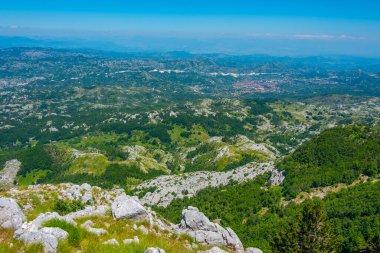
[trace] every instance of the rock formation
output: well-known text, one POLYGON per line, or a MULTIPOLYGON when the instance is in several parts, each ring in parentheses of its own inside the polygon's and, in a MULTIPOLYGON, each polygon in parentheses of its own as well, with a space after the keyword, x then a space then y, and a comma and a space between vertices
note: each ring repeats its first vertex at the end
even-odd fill
POLYGON ((16 201, 10 198, 0 198, 0 227, 3 228, 14 229, 18 229, 26 219, 22 211, 16 201))
POLYGON ((165 250, 158 248, 154 248, 150 247, 143 252, 145 253, 165 253, 165 250))
POLYGON ((64 239, 68 237, 68 233, 60 228, 42 227, 42 224, 52 219, 64 221, 73 225, 76 225, 76 222, 69 218, 62 216, 55 212, 53 213, 44 213, 39 215, 35 220, 28 222, 23 223, 21 227, 16 230, 14 234, 14 238, 18 240, 22 241, 27 244, 33 244, 38 243, 42 244, 46 253, 55 253, 57 250, 59 240, 64 239))
POLYGON ((231 228, 222 228, 219 224, 211 222, 206 216, 195 207, 190 206, 182 211, 182 219, 179 228, 181 231, 193 237, 198 242, 206 245, 225 246, 241 252, 243 251, 243 246, 239 238, 231 228))
POLYGON ((272 173, 272 176, 270 180, 273 185, 281 184, 284 178, 282 174, 274 168, 273 162, 261 163, 252 162, 230 171, 224 172, 216 172, 202 171, 187 173, 180 175, 169 175, 161 176, 143 183, 136 187, 137 193, 141 192, 148 191, 144 196, 140 199, 141 203, 145 205, 157 205, 163 207, 167 207, 174 199, 181 199, 185 197, 191 197, 201 190, 210 187, 215 187, 227 185, 232 181, 238 182, 242 183, 255 178, 265 173, 272 173), (155 189, 150 191, 150 189, 155 189))
POLYGON ((199 251, 196 253, 228 253, 228 252, 223 250, 218 247, 214 247, 210 249, 205 251, 199 251))
POLYGON ((117 197, 116 197, 111 207, 112 211, 112 214, 115 219, 124 219, 143 220, 148 218, 149 216, 147 210, 139 203, 132 197, 125 194, 123 194, 117 197))
POLYGON ((14 181, 22 163, 15 159, 6 162, 4 167, 1 171, 0 169, 0 189, 3 188, 8 188, 14 185, 14 181))

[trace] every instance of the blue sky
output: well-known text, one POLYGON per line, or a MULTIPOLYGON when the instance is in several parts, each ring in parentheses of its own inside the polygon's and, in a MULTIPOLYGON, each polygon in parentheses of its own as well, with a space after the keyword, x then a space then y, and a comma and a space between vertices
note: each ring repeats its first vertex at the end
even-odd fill
MULTIPOLYGON (((268 40, 272 43, 281 45, 284 40, 292 47, 291 41, 296 41, 303 51, 301 40, 310 47, 309 54, 313 54, 312 42, 322 50, 315 50, 315 54, 324 52, 318 43, 325 43, 330 48, 327 53, 333 53, 335 48, 338 53, 352 54, 363 51, 363 54, 380 54, 380 15, 380 1, 376 0, 328 0, 244 0, 176 0, 110 0, 106 1, 96 0, 89 1, 59 0, 52 1, 32 0, 1 0, 0 15, 0 35, 13 36, 29 36, 62 37, 109 40, 118 43, 126 43, 125 39, 138 36, 168 38, 173 38, 192 41, 196 40, 209 41, 210 51, 216 50, 212 45, 218 39, 253 40, 268 40), (341 53, 342 47, 346 50, 341 53)), ((252 50, 246 53, 254 53, 258 47, 252 46, 252 50)), ((240 46, 234 42, 234 47, 240 46)))

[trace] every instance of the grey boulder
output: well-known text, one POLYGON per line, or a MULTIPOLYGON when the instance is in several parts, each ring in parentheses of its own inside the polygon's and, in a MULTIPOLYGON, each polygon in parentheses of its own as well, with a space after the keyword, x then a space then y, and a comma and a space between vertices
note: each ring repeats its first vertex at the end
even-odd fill
POLYGON ((14 185, 14 181, 19 170, 21 165, 21 162, 15 159, 6 162, 4 167, 1 171, 0 169, 0 188, 4 188, 4 189, 12 187, 14 185))
POLYGON ((246 253, 263 253, 263 251, 261 249, 257 248, 250 247, 246 249, 245 252, 246 253))
POLYGON ((0 198, 0 227, 2 228, 13 229, 17 229, 22 226, 23 223, 26 219, 21 209, 14 199, 8 198, 0 198))
POLYGON ((64 239, 68 237, 68 233, 65 231, 59 228, 43 228, 41 229, 20 230, 16 230, 15 234, 14 235, 15 239, 22 241, 27 244, 34 244, 38 243, 43 245, 45 253, 53 253, 57 252, 58 242, 60 239, 64 239))
POLYGON ((206 216, 195 207, 190 206, 182 211, 182 219, 179 228, 180 232, 183 232, 193 237, 196 241, 205 245, 224 246, 231 248, 239 252, 243 252, 243 246, 239 238, 234 231, 230 228, 222 228, 219 224, 211 222, 209 220, 206 216))
POLYGON ((149 217, 147 210, 139 203, 132 197, 125 194, 119 195, 121 196, 116 197, 114 201, 111 206, 112 212, 113 217, 116 219, 124 219, 141 220, 148 219, 149 217))
POLYGON ((223 250, 218 247, 214 247, 206 251, 199 251, 196 253, 228 253, 228 252, 223 250))
POLYGON ((144 252, 145 253, 165 253, 165 250, 164 250, 160 248, 156 248, 151 247, 147 248, 144 252))
POLYGON ((108 240, 103 243, 103 244, 108 245, 119 245, 119 242, 115 239, 114 238, 109 240, 108 240))
POLYGON ((104 229, 100 228, 93 228, 94 224, 91 220, 88 220, 82 224, 81 227, 82 228, 86 229, 89 232, 99 236, 100 235, 109 233, 108 232, 108 231, 104 229))
POLYGON ((68 233, 60 228, 54 227, 42 227, 43 223, 53 219, 61 220, 76 226, 76 222, 70 218, 62 216, 55 212, 51 213, 49 212, 40 214, 35 220, 29 222, 25 222, 15 231, 14 235, 14 239, 22 241, 27 244, 33 244, 38 243, 43 245, 45 253, 53 253, 57 252, 58 242, 59 240, 64 239, 68 237, 68 233))

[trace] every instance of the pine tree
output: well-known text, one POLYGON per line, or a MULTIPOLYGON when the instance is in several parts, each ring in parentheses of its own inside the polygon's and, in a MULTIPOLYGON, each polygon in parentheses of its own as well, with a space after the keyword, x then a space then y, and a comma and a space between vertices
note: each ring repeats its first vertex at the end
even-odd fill
POLYGON ((279 232, 274 239, 274 252, 280 252, 284 253, 288 252, 297 253, 313 253, 334 252, 334 242, 331 227, 328 222, 326 212, 322 205, 321 201, 308 201, 304 203, 302 208, 298 214, 296 220, 292 223, 290 225, 288 230, 279 232))

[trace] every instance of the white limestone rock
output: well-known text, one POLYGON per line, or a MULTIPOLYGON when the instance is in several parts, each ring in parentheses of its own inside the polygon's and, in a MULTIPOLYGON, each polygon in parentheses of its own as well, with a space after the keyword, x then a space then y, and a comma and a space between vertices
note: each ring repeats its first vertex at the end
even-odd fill
POLYGON ((68 232, 67 232, 60 228, 54 227, 44 227, 39 230, 43 233, 52 235, 59 240, 62 239, 64 239, 68 237, 68 232))
POLYGON ((25 222, 15 231, 14 235, 14 239, 22 241, 27 244, 32 244, 39 243, 43 245, 45 253, 53 253, 57 252, 58 242, 59 240, 67 238, 68 233, 60 228, 54 228, 42 227, 42 224, 50 220, 55 219, 64 221, 73 225, 76 225, 76 222, 71 219, 67 217, 62 216, 55 212, 53 213, 43 213, 38 216, 35 220, 29 222, 25 222))
POLYGON ((210 249, 205 251, 199 251, 196 253, 228 253, 228 252, 223 250, 218 247, 214 247, 210 249))
POLYGON ((29 224, 35 227, 41 227, 42 224, 50 220, 56 219, 57 220, 61 220, 73 225, 76 226, 77 224, 74 220, 69 217, 59 215, 57 212, 49 212, 45 213, 42 213, 38 215, 36 219, 30 222, 26 223, 23 224, 23 228, 25 224, 29 224))
POLYGON ((103 244, 110 245, 119 245, 119 242, 115 239, 114 238, 109 240, 108 240, 103 243, 103 244))
POLYGON ((140 242, 138 236, 134 236, 134 238, 132 239, 125 239, 123 240, 123 244, 129 244, 134 243, 138 244, 140 242))
POLYGON ((160 248, 156 248, 151 247, 147 248, 144 252, 145 253, 165 253, 165 250, 164 250, 160 248))
POLYGON ((239 238, 231 228, 222 228, 219 224, 211 222, 209 220, 206 216, 195 207, 190 206, 182 211, 182 219, 179 225, 179 230, 193 237, 196 241, 205 245, 224 246, 234 249, 236 251, 243 252, 243 246, 239 238))
POLYGON ((14 199, 8 198, 0 198, 0 228, 16 229, 20 228, 26 219, 21 209, 14 199))
POLYGON ((108 232, 107 230, 100 228, 93 228, 94 224, 91 220, 88 220, 82 224, 81 227, 82 228, 86 229, 88 232, 98 235, 98 236, 103 234, 107 234, 108 232))
POLYGON ((263 253, 263 251, 261 249, 257 248, 250 247, 246 249, 245 252, 246 253, 263 253))
POLYGON ((149 232, 147 228, 145 226, 141 225, 137 228, 144 234, 148 234, 149 232))
POLYGON ((21 165, 21 162, 15 159, 6 162, 4 167, 1 171, 0 169, 0 188, 8 188, 13 186, 14 185, 14 181, 19 170, 21 165))
POLYGON ((276 170, 273 162, 261 163, 251 162, 233 170, 222 172, 216 172, 202 171, 186 173, 179 175, 168 175, 160 176, 154 179, 146 181, 136 187, 137 194, 144 192, 149 189, 155 189, 152 191, 148 191, 139 201, 144 205, 157 205, 163 207, 167 207, 174 199, 182 199, 185 197, 191 197, 195 195, 200 191, 208 187, 216 187, 228 185, 232 181, 242 183, 255 178, 266 173, 272 173, 271 181, 273 185, 281 184, 284 178, 283 175, 276 170))
POLYGON ((88 204, 93 204, 94 202, 93 200, 92 189, 91 185, 85 183, 81 185, 70 184, 66 184, 71 187, 65 189, 61 189, 60 192, 62 198, 70 200, 79 200, 83 203, 88 204))
POLYGON ((95 216, 102 216, 106 215, 106 214, 109 209, 109 207, 105 205, 101 205, 99 206, 87 206, 83 209, 78 211, 67 214, 66 217, 73 219, 86 217, 95 216))
POLYGON ((132 197, 125 194, 123 194, 117 197, 116 197, 114 201, 111 206, 112 212, 113 217, 116 219, 126 219, 139 220, 143 220, 148 218, 148 213, 146 209, 132 197))
POLYGON ((47 253, 56 253, 57 251, 58 244, 58 240, 54 235, 43 232, 39 230, 27 231, 25 231, 21 233, 17 230, 14 235, 15 239, 22 241, 26 244, 42 244, 44 248, 44 252, 47 253))

